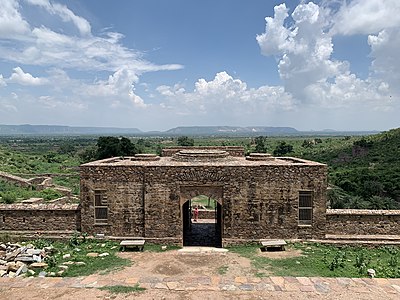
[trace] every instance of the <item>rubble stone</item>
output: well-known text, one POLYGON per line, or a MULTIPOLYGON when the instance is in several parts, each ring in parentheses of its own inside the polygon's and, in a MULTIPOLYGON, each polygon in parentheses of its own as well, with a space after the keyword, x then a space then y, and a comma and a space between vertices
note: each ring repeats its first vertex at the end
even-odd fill
POLYGON ((47 263, 41 262, 40 263, 36 262, 37 263, 32 263, 30 266, 30 268, 45 268, 49 265, 47 263))

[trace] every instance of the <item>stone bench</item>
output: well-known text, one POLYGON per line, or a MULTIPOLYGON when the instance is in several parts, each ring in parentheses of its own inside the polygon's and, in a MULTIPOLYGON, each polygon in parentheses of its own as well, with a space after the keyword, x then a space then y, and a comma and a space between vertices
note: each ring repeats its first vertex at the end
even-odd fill
POLYGON ((284 240, 276 240, 262 239, 264 240, 260 240, 261 248, 262 251, 266 251, 271 248, 275 249, 279 249, 282 251, 284 251, 287 244, 284 240))
POLYGON ((124 240, 120 242, 120 250, 121 248, 123 252, 124 250, 125 252, 126 248, 132 248, 139 251, 143 251, 145 243, 145 241, 144 239, 140 239, 138 240, 124 240))

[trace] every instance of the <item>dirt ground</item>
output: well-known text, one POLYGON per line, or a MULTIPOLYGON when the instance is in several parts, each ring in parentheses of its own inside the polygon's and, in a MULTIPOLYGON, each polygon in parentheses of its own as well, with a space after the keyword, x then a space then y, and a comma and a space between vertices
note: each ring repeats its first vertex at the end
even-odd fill
MULTIPOLYGON (((364 293, 360 294, 356 292, 347 290, 339 291, 333 291, 328 294, 324 294, 284 291, 214 291, 203 290, 181 291, 175 291, 155 289, 148 289, 142 292, 138 292, 114 294, 95 288, 52 287, 46 288, 36 288, 32 286, 13 288, 2 286, 0 290, 0 299, 11 299, 15 300, 24 299, 72 299, 76 300, 85 299, 114 299, 118 300, 127 299, 151 299, 178 300, 190 299, 197 300, 220 299, 280 299, 284 300, 337 299, 381 299, 379 292, 364 293)), ((115 271, 109 274, 101 275, 99 279, 135 277, 139 278, 155 276, 170 277, 205 276, 223 276, 224 278, 251 277, 257 272, 253 270, 249 260, 234 253, 220 254, 215 253, 207 254, 180 254, 176 250, 157 253, 153 252, 124 252, 119 255, 132 261, 132 265, 121 270, 115 271)), ((272 258, 292 257, 301 255, 300 250, 289 249, 283 252, 259 252, 260 255, 272 258)), ((395 299, 396 295, 390 296, 385 295, 385 299, 395 299)))
POLYGON ((234 253, 222 254, 180 254, 176 251, 161 252, 163 253, 147 252, 124 252, 119 254, 121 257, 130 259, 133 262, 131 266, 117 273, 124 273, 128 272, 131 277, 160 275, 169 276, 209 276, 220 275, 221 269, 226 269, 225 276, 233 277, 242 276, 249 276, 253 275, 250 260, 234 253))

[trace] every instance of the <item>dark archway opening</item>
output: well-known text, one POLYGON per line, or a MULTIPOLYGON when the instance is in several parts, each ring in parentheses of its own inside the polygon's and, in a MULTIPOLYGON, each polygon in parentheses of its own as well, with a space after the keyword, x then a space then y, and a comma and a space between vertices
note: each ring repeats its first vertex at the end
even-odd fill
POLYGON ((208 198, 208 203, 212 203, 207 207, 200 205, 195 197, 185 202, 182 206, 183 226, 183 246, 193 246, 216 247, 222 247, 222 206, 215 200, 208 198), (198 208, 198 215, 197 220, 194 212, 196 205, 198 208))

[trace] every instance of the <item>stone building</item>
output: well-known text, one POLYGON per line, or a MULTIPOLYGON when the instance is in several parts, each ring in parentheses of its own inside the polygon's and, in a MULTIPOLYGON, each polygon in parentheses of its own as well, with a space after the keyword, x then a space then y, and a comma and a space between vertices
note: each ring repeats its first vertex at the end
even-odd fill
POLYGON ((255 154, 245 157, 243 149, 239 147, 167 148, 161 157, 154 155, 143 154, 132 157, 113 158, 91 162, 81 166, 81 230, 90 234, 103 234, 109 237, 127 238, 132 237, 142 237, 151 242, 168 244, 189 245, 196 226, 201 229, 195 232, 201 235, 203 231, 200 227, 205 224, 194 224, 191 219, 191 199, 199 195, 205 195, 216 200, 215 222, 211 224, 213 237, 204 236, 205 244, 212 239, 212 245, 221 246, 242 243, 268 238, 299 239, 321 239, 325 238, 326 211, 327 165, 301 159, 286 157, 275 158, 265 154, 255 154))

